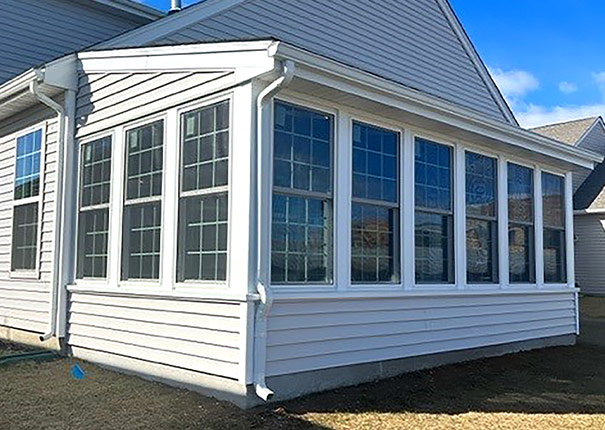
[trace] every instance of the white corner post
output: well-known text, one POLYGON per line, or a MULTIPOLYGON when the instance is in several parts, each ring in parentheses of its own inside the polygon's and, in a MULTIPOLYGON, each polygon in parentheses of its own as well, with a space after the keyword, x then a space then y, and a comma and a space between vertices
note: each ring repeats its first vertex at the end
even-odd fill
POLYGON ((536 284, 538 288, 544 288, 544 263, 543 230, 543 210, 542 187, 542 170, 537 166, 534 171, 534 198, 535 220, 535 252, 536 284))
POLYGON ((414 136, 412 131, 406 128, 402 134, 403 138, 402 151, 402 170, 402 190, 401 194, 402 210, 402 259, 402 278, 405 291, 413 290, 415 282, 415 237, 414 214, 415 207, 414 192, 414 136))
POLYGON ((464 148, 460 145, 456 145, 454 149, 454 172, 455 176, 454 181, 454 245, 455 282, 457 289, 462 290, 466 288, 467 277, 466 268, 466 217, 465 166, 465 153, 464 148))
POLYGON ((498 193, 497 205, 498 223, 498 250, 499 278, 500 286, 505 289, 510 287, 509 266, 509 249, 508 226, 508 168, 506 160, 502 157, 498 157, 498 183, 497 187, 498 193))
POLYGON ((261 91, 257 98, 256 109, 257 123, 256 127, 257 173, 257 195, 256 199, 257 213, 257 252, 256 289, 261 299, 257 309, 255 319, 254 354, 254 386, 256 394, 265 401, 271 400, 274 393, 265 384, 266 356, 267 319, 273 303, 273 296, 269 285, 270 261, 269 262, 271 238, 270 224, 271 208, 271 161, 272 149, 270 144, 271 126, 271 120, 269 114, 271 110, 270 101, 281 89, 289 84, 294 76, 295 68, 294 61, 284 61, 280 76, 261 91))
POLYGON ((352 191, 351 185, 352 165, 352 118, 346 111, 338 111, 335 137, 337 139, 334 151, 335 185, 334 201, 335 205, 334 218, 335 235, 334 244, 334 279, 337 290, 345 290, 351 282, 351 264, 337 264, 338 261, 351 261, 351 202, 350 198, 352 191))
POLYGON ((573 192, 572 173, 568 172, 565 176, 565 229, 566 251, 566 265, 567 281, 568 287, 573 288, 575 287, 575 265, 574 242, 574 229, 573 206, 573 192))

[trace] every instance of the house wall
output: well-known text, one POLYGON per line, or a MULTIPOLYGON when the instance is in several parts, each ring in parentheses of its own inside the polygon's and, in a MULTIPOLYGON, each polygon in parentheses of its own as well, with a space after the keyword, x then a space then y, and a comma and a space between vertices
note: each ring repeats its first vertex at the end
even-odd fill
POLYGON ((2 37, 0 41, 0 57, 3 61, 0 65, 0 84, 30 68, 102 41, 149 22, 150 20, 95 3, 76 0, 3 0, 0 18, 0 28, 2 28, 2 37))
MULTIPOLYGON (((273 38, 386 78, 501 120, 507 120, 472 61, 470 56, 445 16, 438 2, 434 0, 382 1, 318 0, 252 0, 243 2, 207 17, 196 23, 153 41, 149 45, 273 38)), ((198 9, 203 17, 203 4, 198 9)))
POLYGON ((461 293, 448 295, 438 293, 395 297, 282 300, 275 303, 268 321, 267 348, 267 375, 274 376, 370 362, 490 346, 576 333, 575 296, 573 292, 542 293, 461 293))
POLYGON ((24 114, 20 114, 0 123, 0 326, 40 333, 45 332, 49 319, 50 290, 53 276, 54 252, 54 226, 57 148, 58 126, 55 113, 47 109, 35 108, 24 114), (38 250, 39 266, 39 275, 37 279, 20 278, 11 274, 11 255, 13 212, 13 197, 17 135, 30 127, 43 129, 44 157, 44 164, 41 170, 44 180, 41 190, 42 196, 42 205, 41 245, 38 250))
MULTIPOLYGON (((578 145, 581 148, 593 151, 601 155, 605 155, 605 130, 599 121, 595 124, 578 145)), ((592 171, 587 169, 583 169, 574 172, 573 179, 573 189, 574 193, 582 184, 585 181, 592 171)))
POLYGON ((586 294, 605 294, 605 266, 602 261, 605 257, 605 216, 602 214, 588 214, 574 216, 575 232, 575 254, 577 283, 581 291, 586 294))

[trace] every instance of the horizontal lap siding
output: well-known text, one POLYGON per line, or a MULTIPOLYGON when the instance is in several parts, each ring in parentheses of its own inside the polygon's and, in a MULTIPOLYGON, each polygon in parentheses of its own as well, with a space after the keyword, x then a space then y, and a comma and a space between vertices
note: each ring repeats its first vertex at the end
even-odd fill
POLYGON ((237 379, 240 353, 240 303, 208 302, 106 296, 75 293, 71 295, 68 336, 69 345, 153 362, 230 378, 237 379))
POLYGON ((94 3, 69 0, 2 0, 2 13, 0 13, 0 26, 2 33, 0 40, 0 84, 12 78, 25 70, 61 56, 102 41, 149 22, 149 20, 106 8, 94 7, 94 3))
POLYGON ((174 73, 103 73, 81 74, 79 81, 79 88, 76 102, 77 124, 77 136, 80 137, 135 120, 199 98, 228 87, 234 80, 234 74, 227 72, 193 73, 185 72, 176 72, 174 73))
POLYGON ((153 44, 166 44, 274 37, 282 41, 361 69, 502 120, 504 116, 474 64, 435 0, 409 0, 404 2, 393 0, 372 1, 368 0, 250 0, 183 29, 178 30, 153 44))
POLYGON ((11 121, 9 134, 0 129, 0 325, 40 333, 45 331, 50 317, 49 312, 54 260, 55 180, 57 156, 58 125, 54 115, 44 110, 33 111, 11 121), (39 250, 40 266, 40 275, 38 280, 20 279, 10 278, 13 213, 13 196, 15 165, 16 139, 15 131, 31 127, 33 125, 40 125, 46 137, 44 172, 44 183, 40 190, 43 194, 41 236, 41 245, 39 250))
POLYGON ((575 333, 574 293, 565 292, 560 294, 498 296, 483 296, 375 299, 354 300, 347 299, 316 301, 276 302, 269 317, 267 346, 267 375, 278 375, 333 367, 452 351, 553 336, 575 333))
POLYGON ((605 217, 601 214, 574 216, 574 231, 576 239, 575 244, 575 266, 576 281, 583 293, 594 294, 605 294, 605 264, 602 263, 605 261, 605 217))

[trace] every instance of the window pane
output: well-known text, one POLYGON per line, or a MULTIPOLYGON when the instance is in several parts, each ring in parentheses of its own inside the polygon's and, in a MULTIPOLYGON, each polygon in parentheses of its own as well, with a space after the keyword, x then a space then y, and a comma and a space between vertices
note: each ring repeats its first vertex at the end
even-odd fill
POLYGON ((80 213, 79 229, 78 260, 78 278, 105 278, 107 274, 109 223, 109 209, 98 209, 100 210, 84 211, 80 213))
POLYGON ((81 197, 81 207, 85 207, 109 203, 110 194, 111 172, 111 137, 106 137, 95 141, 87 143, 82 146, 82 164, 81 197))
POLYGON ((563 230, 546 228, 544 230, 544 279, 546 283, 566 283, 566 266, 565 261, 566 257, 565 244, 565 231, 563 230))
POLYGON ((398 226, 399 210, 364 204, 352 203, 352 268, 352 281, 359 283, 399 282, 399 263, 398 244, 395 239, 398 235, 398 226))
POLYGON ((543 212, 544 225, 550 227, 555 227, 564 228, 564 178, 559 176, 554 175, 547 173, 542 173, 543 212))
POLYGON ((127 145, 128 149, 127 160, 127 183, 126 192, 127 200, 157 196, 162 195, 163 150, 163 121, 157 121, 157 122, 134 129, 127 132, 127 145))
POLYGON ((415 218, 415 249, 416 281, 420 283, 452 283, 454 279, 453 234, 453 216, 449 215, 432 214, 420 211, 416 211, 415 218))
POLYGON ((16 150, 17 154, 16 159, 16 168, 14 188, 14 199, 17 200, 30 197, 38 196, 40 187, 41 151, 42 129, 22 136, 17 139, 16 150))
POLYGON ((332 116, 276 101, 275 108, 274 153, 274 186, 329 194, 332 188, 331 167, 332 116))
POLYGON ((329 201, 323 200, 273 194, 272 250, 272 283, 323 283, 330 282, 332 277, 331 257, 332 251, 332 218, 329 201))
POLYGON ((466 159, 466 213, 468 217, 486 217, 495 218, 497 213, 496 204, 497 174, 496 159, 471 152, 467 152, 465 157, 466 159))
POLYGON ((11 270, 15 271, 24 270, 35 270, 37 258, 38 228, 38 203, 23 205, 14 207, 13 218, 12 245, 11 270))
POLYGON ((159 279, 160 256, 161 250, 161 202, 125 206, 124 214, 122 276, 124 280, 133 279, 159 279))
POLYGON ((535 282, 534 243, 534 227, 526 225, 509 223, 508 233, 509 239, 509 279, 511 283, 531 283, 535 282))
POLYGON ((508 165, 508 216, 510 221, 533 223, 534 201, 533 170, 529 168, 510 163, 508 165))
POLYGON ((228 223, 228 203, 227 194, 182 198, 180 211, 181 215, 179 242, 179 262, 177 275, 179 282, 190 280, 226 280, 227 235, 228 223))
POLYGON ((182 116, 182 167, 183 171, 182 178, 182 190, 187 191, 204 189, 228 185, 228 165, 230 134, 229 125, 229 100, 220 103, 189 112, 182 116))
POLYGON ((470 283, 493 283, 498 281, 498 264, 497 241, 497 223, 493 221, 480 220, 480 219, 467 218, 466 224, 467 262, 467 281, 470 283))
POLYGON ((435 209, 448 212, 452 210, 452 150, 450 147, 421 139, 416 139, 415 148, 415 203, 417 208, 435 209))
POLYGON ((353 197, 390 202, 398 202, 398 159, 397 151, 399 138, 398 133, 359 123, 353 123, 353 197))

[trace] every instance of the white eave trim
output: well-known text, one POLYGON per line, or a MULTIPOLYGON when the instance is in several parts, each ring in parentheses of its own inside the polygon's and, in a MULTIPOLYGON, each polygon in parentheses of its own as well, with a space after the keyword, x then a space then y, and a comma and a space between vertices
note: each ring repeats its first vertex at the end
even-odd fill
MULTIPOLYGON (((351 81, 355 84, 360 84, 370 89, 400 100, 422 106, 422 115, 467 131, 484 135, 521 148, 529 149, 546 156, 556 158, 586 168, 593 169, 595 164, 603 161, 603 156, 587 150, 571 146, 537 134, 515 125, 493 119, 471 110, 467 109, 363 71, 344 65, 335 61, 280 42, 276 42, 271 46, 269 54, 281 59, 293 59, 297 64, 306 66, 319 72, 331 74, 337 79, 351 81)), ((304 68, 297 68, 297 75, 304 78, 304 68)))
POLYGON ((0 103, 5 100, 9 99, 13 96, 28 88, 30 83, 40 77, 41 71, 38 69, 34 69, 32 68, 18 76, 0 86, 0 103))

